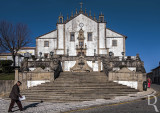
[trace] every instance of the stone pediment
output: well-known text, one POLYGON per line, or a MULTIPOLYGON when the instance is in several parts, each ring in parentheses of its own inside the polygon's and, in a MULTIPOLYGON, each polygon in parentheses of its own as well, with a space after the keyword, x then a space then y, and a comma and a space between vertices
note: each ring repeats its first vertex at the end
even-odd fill
POLYGON ((77 20, 80 18, 82 19, 80 20, 85 20, 83 19, 87 20, 92 21, 97 23, 97 20, 95 20, 87 15, 83 14, 84 13, 80 13, 76 15, 75 16, 70 18, 70 19, 65 22, 65 24, 66 24, 72 21, 77 20))
POLYGON ((119 33, 107 28, 106 31, 106 36, 109 37, 123 37, 127 38, 127 37, 119 33))
POLYGON ((124 67, 117 72, 122 73, 128 73, 132 72, 132 71, 125 67, 124 67))
POLYGON ((56 39, 57 37, 57 30, 53 30, 49 32, 38 37, 36 38, 38 39, 42 39, 40 38, 44 39, 43 38, 56 39))

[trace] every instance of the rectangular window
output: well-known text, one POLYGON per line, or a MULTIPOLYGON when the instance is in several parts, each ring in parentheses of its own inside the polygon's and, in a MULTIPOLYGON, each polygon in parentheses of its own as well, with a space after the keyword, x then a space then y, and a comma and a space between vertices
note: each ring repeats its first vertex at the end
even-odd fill
POLYGON ((117 40, 112 40, 112 46, 117 46, 117 40))
POLYGON ((92 33, 90 32, 88 32, 88 41, 92 41, 92 33))
POLYGON ((70 34, 70 41, 75 41, 75 34, 76 33, 72 32, 70 34))
POLYGON ((44 47, 49 47, 49 41, 44 41, 44 47))

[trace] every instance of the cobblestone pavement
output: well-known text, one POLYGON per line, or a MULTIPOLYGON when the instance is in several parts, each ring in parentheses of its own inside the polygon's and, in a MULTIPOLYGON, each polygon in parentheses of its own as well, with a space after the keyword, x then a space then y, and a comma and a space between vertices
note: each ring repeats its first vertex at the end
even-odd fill
MULTIPOLYGON (((156 96, 157 100, 156 104, 157 112, 154 106, 150 105, 148 105, 148 103, 152 104, 156 101, 155 98, 152 98, 149 103, 148 98, 144 100, 142 99, 126 103, 123 103, 114 105, 110 105, 98 106, 94 108, 92 108, 80 109, 76 111, 68 112, 69 113, 153 113, 160 112, 160 94, 156 96)), ((153 88, 158 92, 160 92, 160 85, 153 84, 152 87, 153 88)))
MULTIPOLYGON (((120 106, 121 110, 119 113, 122 111, 124 113, 128 113, 126 109, 132 109, 132 110, 136 108, 137 110, 140 109, 146 109, 147 104, 145 101, 147 100, 144 100, 138 104, 137 105, 134 101, 135 104, 130 103, 126 104, 121 104, 115 107, 111 105, 106 106, 107 103, 108 104, 112 104, 119 103, 127 101, 131 101, 136 99, 141 98, 148 95, 148 94, 152 94, 156 92, 152 89, 150 89, 146 92, 140 92, 137 94, 132 94, 128 96, 126 96, 118 97, 112 100, 99 99, 92 101, 77 102, 65 103, 52 103, 46 102, 48 103, 42 103, 28 102, 22 101, 22 104, 25 110, 22 112, 20 112, 16 104, 13 109, 14 113, 60 113, 68 111, 73 111, 75 112, 72 113, 92 113, 104 113, 106 112, 102 110, 105 108, 107 108, 108 112, 112 112, 115 111, 115 113, 118 113, 114 110, 118 110, 120 106), (85 109, 80 111, 75 111, 78 109, 85 109), (99 106, 95 108, 97 109, 93 109, 92 107, 95 106, 99 106), (104 107, 98 107, 101 105, 105 105, 104 107), (89 111, 86 109, 91 108, 92 108, 89 111), (141 105, 142 104, 144 105, 141 105)), ((10 103, 10 100, 6 100, 0 99, 0 113, 7 113, 8 108, 10 103)), ((153 109, 153 106, 147 106, 153 109)), ((68 113, 70 112, 66 112, 68 113)), ((129 113, 131 113, 130 111, 129 113)))

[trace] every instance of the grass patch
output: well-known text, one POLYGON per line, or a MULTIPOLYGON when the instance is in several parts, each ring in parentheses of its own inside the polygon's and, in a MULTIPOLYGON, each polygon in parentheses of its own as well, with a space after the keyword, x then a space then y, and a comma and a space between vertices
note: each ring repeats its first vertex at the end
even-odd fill
POLYGON ((0 80, 15 80, 15 73, 13 72, 11 73, 0 73, 0 80))

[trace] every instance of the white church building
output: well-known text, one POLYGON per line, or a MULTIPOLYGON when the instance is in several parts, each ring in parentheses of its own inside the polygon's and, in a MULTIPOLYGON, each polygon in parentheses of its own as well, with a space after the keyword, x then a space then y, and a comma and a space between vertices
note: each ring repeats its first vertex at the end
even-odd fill
MULTIPOLYGON (((123 52, 125 56, 125 41, 127 37, 121 34, 107 28, 106 27, 106 22, 103 14, 102 13, 100 14, 98 20, 94 15, 92 18, 91 11, 88 15, 86 11, 87 10, 83 11, 82 8, 78 11, 76 10, 75 14, 71 13, 73 14, 69 17, 68 15, 66 20, 64 20, 64 17, 60 14, 59 18, 58 16, 58 21, 56 25, 57 27, 56 26, 57 29, 45 34, 40 36, 36 38, 36 56, 39 57, 39 53, 42 53, 43 58, 44 57, 50 57, 50 52, 54 52, 54 55, 60 55, 65 56, 74 57, 82 55, 86 57, 94 57, 95 55, 100 56, 106 55, 110 52, 111 52, 116 56, 121 56, 122 58, 122 54, 123 52)), ((102 69, 102 64, 100 61, 92 62, 94 61, 87 61, 88 66, 94 70, 92 71, 101 71, 102 69), (94 67, 93 68, 93 64, 94 62, 94 67)), ((70 71, 70 70, 76 63, 76 61, 68 60, 70 61, 66 61, 62 62, 64 72, 65 71, 70 71)))

